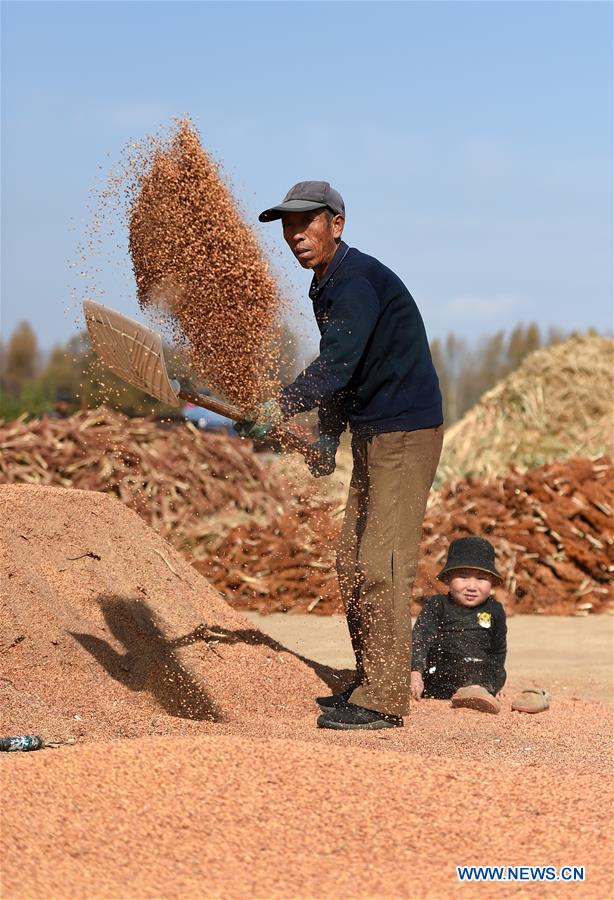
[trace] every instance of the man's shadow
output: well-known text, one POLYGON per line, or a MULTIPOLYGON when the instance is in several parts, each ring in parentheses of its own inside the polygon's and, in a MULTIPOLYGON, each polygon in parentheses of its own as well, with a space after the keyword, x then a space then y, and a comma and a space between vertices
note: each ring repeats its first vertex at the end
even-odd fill
POLYGON ((297 652, 290 649, 257 629, 239 629, 233 630, 215 626, 211 628, 204 624, 198 626, 193 632, 180 640, 187 643, 198 640, 202 640, 214 647, 217 645, 244 643, 250 645, 260 645, 265 646, 276 653, 284 652, 293 656, 315 672, 315 673, 332 691, 337 692, 350 683, 355 675, 354 670, 342 669, 336 669, 306 657, 297 652))
POLYGON ((124 653, 119 653, 106 641, 90 634, 69 632, 113 677, 134 692, 147 691, 170 716, 198 720, 223 721, 223 714, 199 682, 183 668, 175 653, 177 648, 200 642, 207 644, 211 652, 216 653, 218 645, 242 643, 250 645, 264 645, 273 651, 290 653, 314 670, 317 676, 334 692, 341 690, 354 674, 347 670, 337 670, 301 656, 256 629, 229 629, 201 624, 184 636, 170 640, 163 635, 150 608, 141 600, 120 596, 100 595, 97 599, 110 632, 126 648, 124 653))
POLYGON ((140 600, 124 597, 101 595, 97 599, 110 632, 126 648, 124 653, 119 653, 106 641, 90 634, 69 632, 107 671, 113 678, 134 692, 148 692, 170 716, 189 719, 219 721, 223 718, 221 712, 200 684, 183 668, 176 655, 175 648, 182 645, 182 639, 169 640, 162 634, 149 607, 140 600))

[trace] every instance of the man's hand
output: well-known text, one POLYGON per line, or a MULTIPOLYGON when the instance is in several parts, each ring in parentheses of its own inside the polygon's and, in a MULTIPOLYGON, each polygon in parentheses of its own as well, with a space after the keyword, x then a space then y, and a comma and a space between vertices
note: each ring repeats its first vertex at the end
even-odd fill
POLYGON ((316 442, 310 447, 316 454, 315 459, 308 459, 307 462, 311 474, 316 477, 328 476, 334 472, 336 465, 336 460, 335 460, 338 443, 337 439, 330 435, 322 434, 316 442))
POLYGON ((280 425, 283 420, 283 415, 281 409, 277 400, 269 400, 259 404, 252 410, 246 414, 245 419, 235 423, 235 430, 242 437, 254 440, 262 440, 265 438, 280 425))
POLYGON ((424 692, 424 684, 422 674, 417 671, 412 671, 411 674, 410 683, 411 695, 414 700, 418 701, 421 699, 424 692))

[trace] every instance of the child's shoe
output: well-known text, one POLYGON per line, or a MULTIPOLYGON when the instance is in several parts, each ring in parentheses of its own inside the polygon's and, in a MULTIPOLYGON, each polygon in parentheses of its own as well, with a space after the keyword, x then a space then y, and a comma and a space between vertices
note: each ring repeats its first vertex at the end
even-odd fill
POLYGON ((533 688, 524 690, 515 697, 511 705, 512 710, 528 713, 538 713, 547 710, 550 704, 550 697, 547 690, 538 688, 533 688))
POLYGON ((455 708, 468 708, 493 714, 499 713, 500 709, 500 703, 488 690, 480 685, 470 685, 461 688, 455 692, 451 699, 451 705, 455 708))

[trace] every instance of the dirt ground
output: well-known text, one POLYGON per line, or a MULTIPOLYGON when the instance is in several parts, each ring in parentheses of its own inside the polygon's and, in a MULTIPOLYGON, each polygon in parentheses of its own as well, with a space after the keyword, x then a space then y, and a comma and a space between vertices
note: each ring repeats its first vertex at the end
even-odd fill
MULTIPOLYGON (((612 683, 614 651, 614 616, 569 617, 519 615, 508 618, 508 652, 506 668, 510 682, 547 688, 555 698, 572 696, 612 704, 614 700, 614 688, 612 683)), ((345 620, 342 616, 318 617, 307 615, 280 614, 264 615, 248 611, 243 614, 261 630, 291 650, 320 663, 336 668, 350 668, 353 663, 353 654, 345 620)))

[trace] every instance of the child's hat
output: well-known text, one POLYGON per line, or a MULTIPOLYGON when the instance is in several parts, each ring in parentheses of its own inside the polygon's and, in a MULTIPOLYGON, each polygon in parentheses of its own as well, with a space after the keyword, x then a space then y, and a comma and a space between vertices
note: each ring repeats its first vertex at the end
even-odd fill
POLYGON ((470 536, 457 539, 451 542, 448 549, 448 555, 444 567, 437 577, 445 581, 454 570, 467 568, 476 569, 488 573, 500 584, 502 578, 495 566, 495 554, 494 547, 485 539, 474 536, 470 536))

